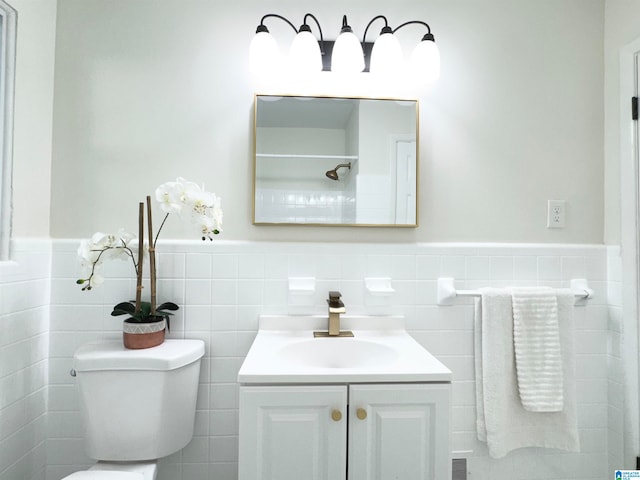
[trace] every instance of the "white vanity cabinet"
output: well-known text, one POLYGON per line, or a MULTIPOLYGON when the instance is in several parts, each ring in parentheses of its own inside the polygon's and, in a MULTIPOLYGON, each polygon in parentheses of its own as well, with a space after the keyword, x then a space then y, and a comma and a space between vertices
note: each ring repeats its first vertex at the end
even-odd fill
POLYGON ((450 383, 425 383, 381 384, 267 386, 241 385, 240 390, 239 452, 239 480, 388 480, 439 480, 451 478, 449 419, 450 383))
POLYGON ((346 464, 346 421, 347 387, 329 385, 325 386, 240 386, 239 427, 239 480, 339 480, 345 478, 346 464))

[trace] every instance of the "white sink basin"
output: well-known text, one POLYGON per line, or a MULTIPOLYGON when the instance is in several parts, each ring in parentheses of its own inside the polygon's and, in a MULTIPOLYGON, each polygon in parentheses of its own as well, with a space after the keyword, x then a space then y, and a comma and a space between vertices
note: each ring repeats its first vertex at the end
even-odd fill
POLYGON ((315 338, 312 332, 326 330, 328 321, 326 316, 261 316, 258 334, 238 374, 238 381, 243 384, 304 383, 408 382, 451 382, 451 371, 414 340, 405 330, 403 317, 395 316, 384 317, 344 316, 341 320, 341 329, 353 331, 355 337, 315 338))
POLYGON ((317 338, 290 343, 282 347, 276 354, 281 356, 285 361, 298 362, 312 367, 329 368, 373 368, 387 365, 398 357, 398 353, 388 345, 354 338, 344 337, 342 338, 317 338))

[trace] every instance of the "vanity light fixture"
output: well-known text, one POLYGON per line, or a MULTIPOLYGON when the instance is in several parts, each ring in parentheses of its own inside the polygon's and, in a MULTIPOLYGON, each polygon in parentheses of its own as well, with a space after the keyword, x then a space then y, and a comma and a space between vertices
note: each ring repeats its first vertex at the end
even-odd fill
POLYGON ((283 67, 284 58, 280 56, 276 41, 263 23, 269 18, 277 18, 287 23, 295 31, 295 37, 289 50, 288 61, 291 70, 301 72, 316 72, 322 70, 340 73, 355 73, 367 71, 377 75, 398 74, 403 70, 405 64, 401 47, 395 33, 408 25, 418 25, 426 27, 427 32, 411 53, 407 67, 409 74, 427 81, 435 81, 440 75, 440 54, 429 25, 425 22, 418 20, 411 20, 393 28, 389 26, 386 16, 379 15, 370 20, 365 28, 362 42, 360 42, 347 22, 347 16, 343 16, 340 33, 335 41, 325 40, 319 22, 315 16, 309 13, 305 14, 302 25, 297 29, 291 21, 280 15, 269 13, 262 17, 250 46, 250 66, 252 73, 259 74, 280 71, 283 67), (384 20, 384 26, 373 44, 366 41, 367 31, 376 20, 384 20), (307 19, 313 19, 318 29, 319 41, 314 35, 307 19))

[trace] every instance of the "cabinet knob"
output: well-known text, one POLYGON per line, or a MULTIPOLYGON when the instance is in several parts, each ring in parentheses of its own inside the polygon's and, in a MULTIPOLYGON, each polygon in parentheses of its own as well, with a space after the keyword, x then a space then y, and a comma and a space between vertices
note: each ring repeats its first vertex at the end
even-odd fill
POLYGON ((335 421, 337 422, 341 420, 342 419, 342 415, 341 411, 336 409, 331 412, 331 418, 335 421))
POLYGON ((358 408, 356 411, 356 415, 358 419, 362 420, 366 419, 367 415, 367 413, 366 409, 362 408, 358 408))

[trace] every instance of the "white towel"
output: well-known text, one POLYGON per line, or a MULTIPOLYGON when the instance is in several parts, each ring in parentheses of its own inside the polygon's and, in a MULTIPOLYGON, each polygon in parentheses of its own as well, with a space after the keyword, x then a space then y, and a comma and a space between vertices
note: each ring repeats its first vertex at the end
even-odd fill
POLYGON ((512 288, 513 326, 513 333, 518 389, 522 405, 526 410, 534 412, 559 412, 563 410, 563 385, 562 356, 560 344, 557 301, 555 291, 548 287, 538 287, 534 288, 512 288))
POLYGON ((536 447, 555 448, 572 452, 579 452, 575 394, 575 365, 573 335, 573 312, 574 294, 569 290, 556 290, 560 339, 560 343, 563 349, 564 405, 562 412, 538 413, 526 411, 522 406, 518 392, 514 351, 511 290, 486 288, 481 290, 482 297, 476 301, 475 345, 477 427, 478 439, 487 442, 490 457, 501 458, 513 450, 525 447, 536 447))

